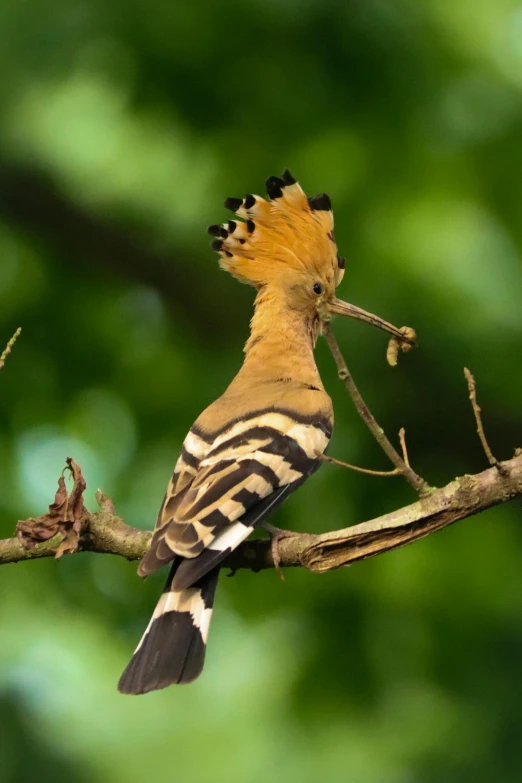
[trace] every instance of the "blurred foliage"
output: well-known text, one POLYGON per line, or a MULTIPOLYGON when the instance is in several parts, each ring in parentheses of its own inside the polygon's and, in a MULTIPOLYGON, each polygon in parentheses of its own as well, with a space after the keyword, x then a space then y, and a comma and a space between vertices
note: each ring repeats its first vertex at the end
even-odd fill
MULTIPOLYGON (((340 295, 395 322, 416 327, 421 345, 393 370, 385 365, 385 338, 360 324, 336 322, 336 332, 358 383, 380 422, 393 437, 404 424, 414 467, 434 484, 484 467, 461 368, 466 364, 474 371, 492 449, 503 458, 522 442, 522 219, 522 180, 518 166, 522 120, 522 6, 515 0, 255 0, 251 3, 70 0, 11 1, 0 4, 0 300, 0 346, 20 324, 25 330, 0 375, 0 534, 10 536, 17 520, 46 509, 67 455, 80 462, 88 481, 90 507, 100 485, 130 524, 152 526, 182 439, 195 417, 226 385, 240 364, 253 293, 219 272, 204 227, 225 218, 223 198, 258 190, 266 177, 289 166, 310 195, 326 189, 334 202, 338 247, 349 263, 340 295)), ((513 502, 397 552, 323 576, 291 571, 283 585, 272 572, 222 577, 205 674, 196 684, 134 699, 117 695, 116 682, 153 608, 163 575, 141 583, 133 565, 115 558, 88 555, 0 568, 0 779, 128 783, 209 780, 395 783, 516 781, 522 774, 519 728, 522 720, 522 504, 513 502)), ((327 466, 291 498, 275 520, 283 527, 320 532, 370 518, 414 499, 399 481, 355 475, 327 466)), ((338 382, 325 344, 318 346, 318 362, 337 409, 332 455, 370 467, 388 467, 338 382)))

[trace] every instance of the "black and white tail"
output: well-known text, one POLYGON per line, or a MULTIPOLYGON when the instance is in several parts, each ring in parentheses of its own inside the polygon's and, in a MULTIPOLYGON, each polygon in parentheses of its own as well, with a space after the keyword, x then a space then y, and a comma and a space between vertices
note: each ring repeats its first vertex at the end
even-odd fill
POLYGON ((174 577, 182 559, 176 558, 169 575, 166 585, 147 628, 127 667, 121 676, 118 686, 120 692, 130 694, 140 694, 163 688, 175 683, 189 683, 198 677, 203 667, 209 626, 220 567, 212 569, 190 587, 176 591, 171 589, 174 577))

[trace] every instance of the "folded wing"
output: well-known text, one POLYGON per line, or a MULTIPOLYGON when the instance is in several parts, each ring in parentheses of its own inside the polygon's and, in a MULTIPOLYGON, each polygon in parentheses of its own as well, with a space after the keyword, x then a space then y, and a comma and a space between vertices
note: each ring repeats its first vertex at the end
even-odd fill
POLYGON ((326 448, 330 434, 330 423, 320 416, 301 419, 290 411, 273 409, 253 412, 249 417, 233 423, 226 430, 215 435, 210 442, 194 429, 188 435, 161 510, 150 550, 140 564, 139 574, 147 575, 179 554, 186 559, 177 570, 173 587, 178 590, 187 588, 220 562, 266 518, 282 500, 319 466, 319 456, 326 448))

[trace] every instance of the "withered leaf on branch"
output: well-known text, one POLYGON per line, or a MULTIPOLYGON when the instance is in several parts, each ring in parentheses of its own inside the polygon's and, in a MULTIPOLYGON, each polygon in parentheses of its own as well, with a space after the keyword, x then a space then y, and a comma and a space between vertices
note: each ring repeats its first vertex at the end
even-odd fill
POLYGON ((17 522, 16 534, 25 549, 34 549, 37 543, 48 540, 60 533, 63 539, 56 552, 56 559, 65 553, 77 551, 80 537, 84 528, 87 511, 83 502, 83 494, 86 488, 86 483, 79 465, 71 458, 67 458, 64 470, 58 480, 58 489, 56 493, 54 502, 50 505, 48 513, 39 517, 17 522), (73 487, 69 495, 63 473, 68 469, 73 479, 73 487))

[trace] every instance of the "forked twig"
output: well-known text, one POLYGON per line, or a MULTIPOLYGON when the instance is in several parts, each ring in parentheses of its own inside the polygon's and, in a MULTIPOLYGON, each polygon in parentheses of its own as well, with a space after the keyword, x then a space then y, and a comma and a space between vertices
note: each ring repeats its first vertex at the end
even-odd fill
POLYGON ((464 368, 464 374, 467 381, 469 393, 469 398, 471 402, 474 415, 477 426, 477 430, 484 452, 491 466, 495 466, 499 471, 505 475, 507 474, 507 470, 503 464, 494 456, 489 445, 485 434, 481 416, 482 411, 477 401, 476 388, 476 382, 474 377, 468 368, 464 368))
POLYGON ((6 347, 0 356, 0 369, 4 368, 5 361, 10 353, 22 330, 20 326, 14 334, 7 344, 6 347))
POLYGON ((343 382, 352 399, 359 414, 397 470, 422 497, 431 493, 433 489, 425 480, 414 471, 406 460, 402 458, 386 436, 383 430, 376 421, 363 399, 355 383, 328 322, 324 328, 324 335, 337 366, 339 377, 343 382))

